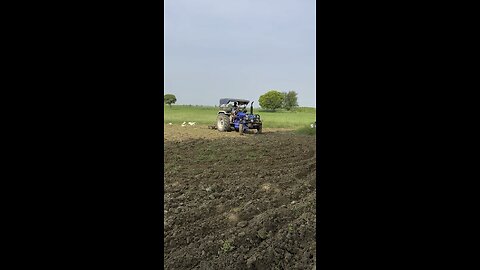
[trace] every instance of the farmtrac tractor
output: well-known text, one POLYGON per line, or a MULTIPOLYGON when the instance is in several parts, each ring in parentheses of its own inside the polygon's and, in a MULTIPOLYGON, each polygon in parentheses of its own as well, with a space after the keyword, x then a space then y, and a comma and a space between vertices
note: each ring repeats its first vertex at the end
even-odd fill
POLYGON ((217 116, 217 129, 222 132, 235 130, 242 134, 247 132, 251 129, 256 129, 258 134, 262 133, 262 122, 259 115, 253 113, 253 100, 250 107, 250 113, 247 113, 247 105, 249 104, 250 100, 227 98, 221 98, 220 101, 220 109, 217 116))

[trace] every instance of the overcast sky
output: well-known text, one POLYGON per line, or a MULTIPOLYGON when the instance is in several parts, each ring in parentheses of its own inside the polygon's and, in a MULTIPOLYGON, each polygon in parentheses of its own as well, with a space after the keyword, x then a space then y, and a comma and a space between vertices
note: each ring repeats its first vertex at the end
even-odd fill
POLYGON ((315 107, 316 75, 316 27, 315 0, 164 0, 164 7, 164 92, 176 95, 178 104, 216 105, 221 97, 243 98, 255 101, 257 106, 259 96, 272 89, 283 92, 293 90, 298 93, 299 106, 315 107))

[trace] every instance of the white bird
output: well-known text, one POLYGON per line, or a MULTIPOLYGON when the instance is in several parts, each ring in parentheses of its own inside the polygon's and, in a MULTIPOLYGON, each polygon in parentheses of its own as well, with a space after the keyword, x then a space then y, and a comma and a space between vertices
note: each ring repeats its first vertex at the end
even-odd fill
POLYGON ((188 124, 192 126, 196 124, 196 122, 188 122, 188 124))
POLYGON ((172 125, 172 123, 168 123, 168 125, 172 125))
POLYGON ((314 124, 311 124, 310 127, 313 128, 314 128, 314 124))

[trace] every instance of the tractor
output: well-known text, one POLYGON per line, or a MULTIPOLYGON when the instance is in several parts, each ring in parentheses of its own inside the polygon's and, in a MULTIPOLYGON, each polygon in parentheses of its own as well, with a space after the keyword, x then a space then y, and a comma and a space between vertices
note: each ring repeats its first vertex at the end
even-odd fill
POLYGON ((258 134, 262 133, 262 122, 259 115, 253 113, 253 101, 251 102, 250 109, 250 113, 247 113, 247 107, 250 102, 249 100, 229 98, 221 98, 220 101, 220 108, 218 112, 217 119, 217 127, 218 131, 224 132, 233 131, 233 130, 237 131, 242 135, 247 132, 251 129, 256 129, 258 134))

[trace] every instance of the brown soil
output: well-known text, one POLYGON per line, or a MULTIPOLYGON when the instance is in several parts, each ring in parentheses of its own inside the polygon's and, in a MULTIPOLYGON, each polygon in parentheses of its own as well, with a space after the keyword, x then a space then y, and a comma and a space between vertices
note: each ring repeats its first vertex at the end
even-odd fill
POLYGON ((191 126, 183 127, 166 125, 164 136, 164 190, 164 269, 313 269, 316 264, 316 208, 316 183, 316 137, 299 135, 283 130, 265 129, 263 134, 253 134, 241 135, 236 132, 221 132, 200 126, 191 126))

